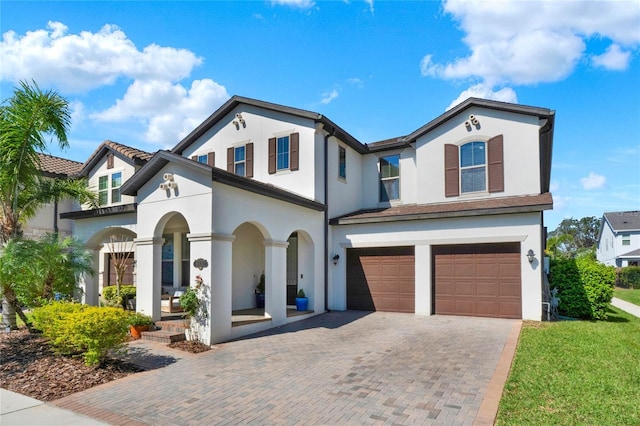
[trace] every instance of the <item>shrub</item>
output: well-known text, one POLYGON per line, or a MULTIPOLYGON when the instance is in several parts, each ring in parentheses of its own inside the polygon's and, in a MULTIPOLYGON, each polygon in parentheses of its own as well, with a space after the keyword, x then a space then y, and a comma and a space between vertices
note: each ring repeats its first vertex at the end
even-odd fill
POLYGON ((606 266, 588 257, 582 257, 575 259, 557 259, 552 262, 550 273, 550 282, 551 288, 557 288, 560 300, 558 309, 561 314, 576 318, 589 319, 607 319, 606 311, 613 295, 613 287, 615 280, 615 271, 613 267, 606 266))
POLYGON ((118 299, 117 292, 117 288, 114 284, 114 286, 108 286, 103 288, 103 296, 109 306, 120 306, 125 307, 126 300, 136 298, 136 287, 132 285, 121 285, 120 290, 120 299, 118 299))
POLYGON ((127 334, 129 326, 129 314, 118 308, 108 307, 97 307, 65 302, 54 302, 43 307, 35 309, 32 317, 35 327, 42 331, 57 353, 68 355, 83 354, 86 365, 98 365, 102 363, 110 350, 119 349, 127 340, 127 334))
POLYGON ((132 326, 145 326, 152 325, 153 321, 151 317, 142 313, 138 312, 134 313, 129 314, 129 317, 128 324, 132 326))
POLYGON ((619 269, 617 272, 616 284, 621 287, 628 288, 636 289, 640 289, 640 267, 636 266, 629 266, 619 269))

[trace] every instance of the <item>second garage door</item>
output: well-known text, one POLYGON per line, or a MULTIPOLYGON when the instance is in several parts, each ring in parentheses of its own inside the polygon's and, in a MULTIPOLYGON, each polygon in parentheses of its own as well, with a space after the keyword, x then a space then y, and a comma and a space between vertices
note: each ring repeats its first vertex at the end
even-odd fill
POLYGON ((521 259, 519 243, 501 243, 499 244, 487 244, 440 246, 434 246, 435 314, 443 314, 507 318, 522 318, 521 283, 521 259))
POLYGON ((347 249, 347 309, 415 313, 415 264, 414 247, 391 247, 387 248, 347 249))

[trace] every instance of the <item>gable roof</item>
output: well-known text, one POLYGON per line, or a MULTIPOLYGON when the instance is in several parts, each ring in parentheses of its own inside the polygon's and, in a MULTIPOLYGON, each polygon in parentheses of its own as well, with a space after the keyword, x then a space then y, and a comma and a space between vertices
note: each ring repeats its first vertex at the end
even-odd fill
POLYGON ((142 150, 109 140, 105 140, 91 155, 84 164, 81 171, 78 173, 82 176, 86 176, 89 172, 104 156, 110 152, 115 154, 122 159, 132 165, 143 165, 153 157, 153 154, 142 150))
POLYGON ((609 224, 611 228, 614 232, 629 231, 640 231, 640 211, 636 210, 637 211, 611 212, 607 212, 603 214, 604 218, 609 224))
POLYGON ((367 152, 366 147, 351 135, 325 116, 319 113, 258 100, 235 95, 231 98, 190 133, 170 151, 180 154, 213 126, 240 105, 248 105, 263 109, 282 113, 312 120, 316 123, 321 123, 326 131, 330 134, 334 135, 358 152, 363 153, 367 152))
POLYGON ((39 168, 43 175, 43 176, 57 178, 64 178, 78 174, 82 168, 82 163, 42 153, 38 153, 39 159, 40 161, 39 168))

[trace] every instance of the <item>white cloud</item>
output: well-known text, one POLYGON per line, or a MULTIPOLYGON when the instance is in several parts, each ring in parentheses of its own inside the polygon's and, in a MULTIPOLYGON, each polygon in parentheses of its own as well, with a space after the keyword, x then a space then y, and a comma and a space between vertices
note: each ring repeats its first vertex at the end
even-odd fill
POLYGON ((599 175, 591 171, 588 176, 580 179, 583 189, 587 190, 598 189, 602 188, 606 185, 606 180, 605 176, 599 175))
POLYGON ((369 10, 371 14, 374 14, 375 10, 374 9, 374 0, 364 0, 367 5, 369 6, 369 10))
POLYGON ((637 48, 640 43, 640 3, 636 0, 610 1, 543 1, 529 2, 517 1, 449 0, 444 2, 444 11, 451 15, 465 34, 463 41, 468 47, 470 54, 448 62, 437 62, 432 54, 425 55, 420 63, 421 75, 449 80, 476 80, 491 88, 507 85, 528 85, 562 80, 572 73, 578 64, 584 62, 588 42, 597 37, 610 44, 605 53, 599 56, 592 56, 590 63, 594 66, 617 70, 626 69, 631 58, 630 50, 637 48))
POLYGON ((328 104, 339 96, 339 93, 337 89, 333 89, 332 91, 327 93, 323 93, 322 96, 321 103, 326 105, 328 104))
POLYGON ((201 122, 214 110, 230 97, 224 87, 209 79, 194 80, 189 90, 179 84, 155 80, 146 81, 136 80, 128 89, 123 98, 118 100, 116 104, 106 110, 92 114, 91 118, 101 121, 110 122, 123 122, 133 119, 141 120, 146 125, 145 140, 169 146, 176 143, 201 122))
POLYGON ((21 36, 12 31, 5 32, 0 43, 0 61, 2 65, 0 72, 0 80, 13 81, 33 79, 43 86, 52 85, 67 93, 78 93, 115 83, 118 78, 177 81, 189 76, 193 68, 201 64, 203 59, 185 49, 179 49, 151 44, 139 50, 123 31, 114 25, 105 25, 97 32, 82 31, 78 34, 68 34, 68 27, 59 22, 49 22, 47 28, 27 32, 21 36))
POLYGON ((594 66, 612 70, 624 71, 628 68, 630 57, 630 51, 622 51, 619 45, 615 44, 609 46, 603 55, 595 55, 590 58, 594 66))
POLYGON ((473 97, 487 99, 505 102, 517 103, 517 96, 513 89, 506 87, 495 91, 490 87, 481 83, 475 85, 464 91, 447 107, 447 111, 470 97, 473 97))
POLYGON ((315 2, 312 0, 272 0, 271 3, 273 5, 281 5, 288 6, 296 8, 305 9, 309 9, 315 6, 315 2))

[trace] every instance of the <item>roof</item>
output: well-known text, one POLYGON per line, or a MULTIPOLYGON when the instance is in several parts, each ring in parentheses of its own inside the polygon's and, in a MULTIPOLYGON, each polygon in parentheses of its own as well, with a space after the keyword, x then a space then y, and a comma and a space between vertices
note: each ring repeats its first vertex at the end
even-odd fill
POLYGON ((321 123, 328 133, 337 137, 358 152, 362 154, 367 152, 367 148, 360 142, 347 132, 325 116, 319 113, 258 100, 235 95, 231 98, 174 147, 171 151, 175 153, 180 154, 213 126, 240 105, 246 105, 308 119, 312 120, 316 123, 321 123))
POLYGON ((448 217, 458 217, 529 212, 548 210, 553 207, 553 201, 550 192, 537 195, 517 196, 445 203, 417 205, 404 205, 373 209, 361 210, 329 220, 331 225, 338 225, 384 222, 443 218, 448 217))
POLYGON ((82 163, 75 161, 53 156, 48 154, 38 153, 40 164, 40 170, 44 176, 50 177, 61 178, 67 177, 78 174, 82 168, 82 163))
POLYGON ((640 230, 640 211, 636 210, 637 211, 612 212, 608 212, 604 213, 604 218, 609 224, 611 228, 614 232, 629 231, 636 231, 640 230))
POLYGON ((640 249, 635 249, 637 250, 634 250, 619 256, 616 257, 620 258, 640 258, 640 249))
POLYGON ((116 154, 121 158, 133 165, 143 165, 153 157, 153 153, 151 153, 135 148, 116 142, 109 140, 105 140, 91 155, 84 164, 80 173, 82 175, 87 175, 92 168, 109 152, 116 154))

